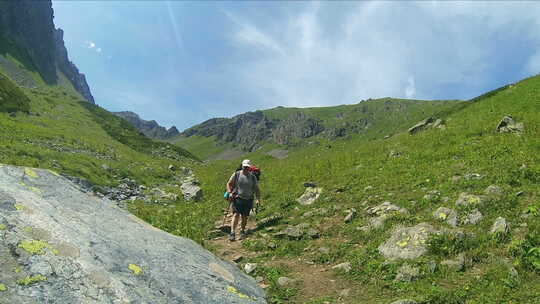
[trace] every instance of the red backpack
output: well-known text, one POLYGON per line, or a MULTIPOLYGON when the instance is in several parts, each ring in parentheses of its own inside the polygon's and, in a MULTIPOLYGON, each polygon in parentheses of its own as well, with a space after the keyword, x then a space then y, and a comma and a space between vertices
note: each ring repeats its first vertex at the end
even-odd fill
POLYGON ((260 168, 257 167, 253 165, 250 167, 250 171, 256 178, 258 182, 259 180, 261 175, 261 171, 260 168))

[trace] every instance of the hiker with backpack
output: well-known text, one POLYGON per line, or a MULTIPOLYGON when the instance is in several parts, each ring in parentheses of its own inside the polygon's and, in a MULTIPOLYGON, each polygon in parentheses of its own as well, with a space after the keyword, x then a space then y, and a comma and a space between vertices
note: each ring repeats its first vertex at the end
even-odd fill
POLYGON ((257 204, 260 204, 261 195, 258 183, 258 177, 251 171, 252 166, 250 160, 243 160, 241 166, 241 170, 237 170, 230 178, 227 184, 227 191, 229 194, 233 216, 231 222, 231 231, 229 237, 229 241, 234 241, 236 228, 238 224, 239 216, 241 219, 241 223, 240 240, 246 237, 245 227, 246 227, 248 217, 253 206, 254 198, 257 197, 257 204))

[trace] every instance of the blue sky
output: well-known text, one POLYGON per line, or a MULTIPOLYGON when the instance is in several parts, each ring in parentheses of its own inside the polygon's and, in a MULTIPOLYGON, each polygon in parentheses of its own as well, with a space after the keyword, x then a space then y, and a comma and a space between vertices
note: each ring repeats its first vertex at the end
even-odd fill
POLYGON ((213 117, 230 117, 244 112, 281 106, 325 106, 356 103, 366 98, 391 97, 426 99, 467 99, 540 72, 540 2, 466 1, 361 1, 351 2, 265 1, 261 2, 227 1, 53 1, 56 26, 64 29, 66 46, 71 59, 86 76, 97 103, 110 111, 132 110, 147 120, 153 119, 167 127, 175 125, 182 130, 213 117))

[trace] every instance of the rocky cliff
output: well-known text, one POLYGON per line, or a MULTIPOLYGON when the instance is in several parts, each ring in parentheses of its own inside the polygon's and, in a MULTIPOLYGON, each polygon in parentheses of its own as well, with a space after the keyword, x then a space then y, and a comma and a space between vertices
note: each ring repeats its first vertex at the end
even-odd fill
POLYGON ((168 139, 173 137, 179 134, 179 132, 175 126, 170 127, 172 128, 166 129, 165 127, 161 126, 154 120, 148 121, 140 118, 136 113, 129 111, 123 111, 121 112, 112 112, 113 114, 126 120, 132 124, 136 128, 148 137, 156 139, 168 139))
POLYGON ((252 151, 256 149, 266 140, 272 140, 281 144, 288 144, 295 139, 311 137, 318 134, 324 130, 324 128, 317 119, 302 113, 294 113, 284 119, 272 119, 266 116, 263 111, 255 111, 238 115, 230 119, 224 118, 215 118, 204 122, 181 133, 182 136, 189 137, 195 135, 208 137, 215 136, 219 142, 225 143, 230 142, 235 143, 245 150, 252 151))
MULTIPOLYGON (((45 82, 52 85, 57 84, 59 79, 58 71, 62 72, 67 77, 74 87, 88 102, 95 103, 84 75, 80 73, 73 63, 69 61, 63 38, 63 32, 54 28, 52 2, 48 0, 41 1, 21 0, 9 0, 0 2, 0 38, 2 46, 2 53, 11 53, 15 52, 19 54, 9 54, 15 57, 28 58, 30 62, 23 61, 25 68, 39 72, 45 82), (17 46, 16 49, 3 47, 11 42, 17 46)), ((7 69, 8 74, 18 72, 11 69, 7 69)), ((23 86, 26 82, 19 83, 23 86)))
POLYGON ((62 29, 56 29, 54 32, 55 45, 56 49, 56 61, 58 69, 65 75, 72 84, 77 91, 88 101, 92 103, 95 103, 94 99, 91 93, 84 74, 80 73, 77 67, 69 60, 67 50, 64 43, 63 37, 64 33, 62 29))
POLYGON ((247 276, 231 263, 222 261, 191 240, 175 236, 153 227, 125 211, 118 208, 110 201, 84 192, 65 178, 51 171, 0 165, 0 303, 194 303, 266 303, 264 292, 251 277, 247 276))
MULTIPOLYGON (((214 118, 186 130, 176 139, 179 145, 189 137, 195 136, 206 137, 214 137, 217 144, 231 143, 244 151, 252 151, 268 142, 291 146, 319 139, 336 139, 359 134, 373 138, 381 138, 389 134, 399 131, 400 126, 411 124, 430 116, 437 117, 450 110, 460 106, 464 102, 455 100, 441 101, 429 101, 382 98, 362 101, 356 104, 327 107, 297 108, 278 107, 266 110, 244 113, 231 118, 214 118)), ((194 138, 191 144, 200 139, 194 138)))

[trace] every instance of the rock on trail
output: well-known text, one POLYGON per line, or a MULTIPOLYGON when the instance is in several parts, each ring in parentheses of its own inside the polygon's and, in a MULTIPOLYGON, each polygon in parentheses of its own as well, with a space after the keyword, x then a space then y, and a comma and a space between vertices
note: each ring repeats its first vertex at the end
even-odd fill
POLYGON ((0 282, 4 287, 1 293, 0 303, 195 303, 266 303, 264 291, 257 285, 254 279, 243 273, 231 263, 222 261, 191 240, 175 236, 155 228, 116 206, 112 202, 81 191, 75 184, 51 171, 0 165, 0 282))

